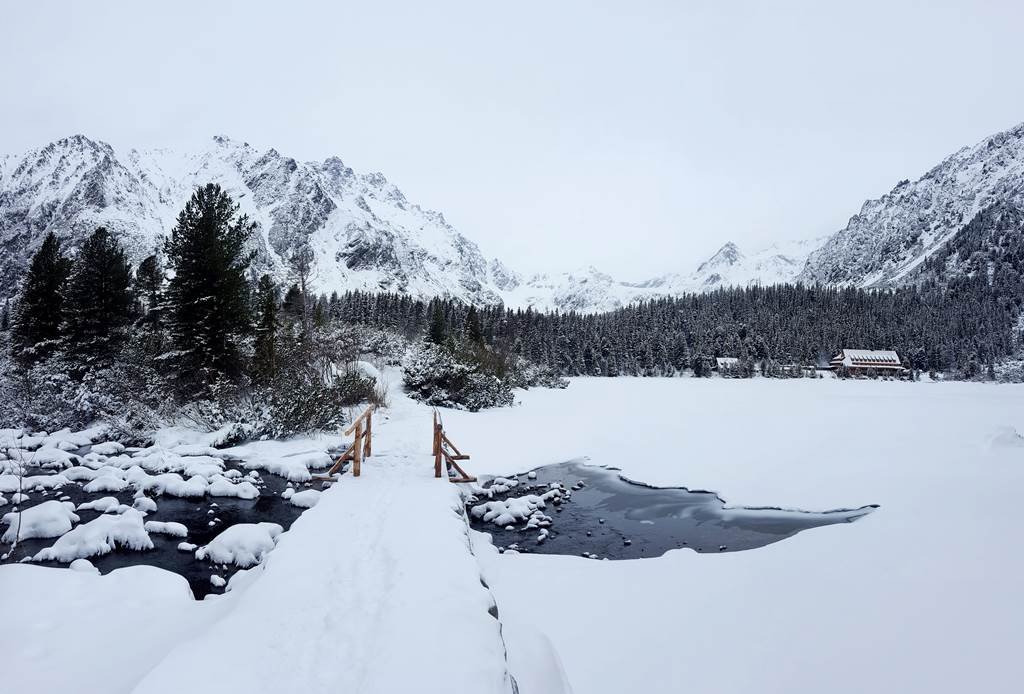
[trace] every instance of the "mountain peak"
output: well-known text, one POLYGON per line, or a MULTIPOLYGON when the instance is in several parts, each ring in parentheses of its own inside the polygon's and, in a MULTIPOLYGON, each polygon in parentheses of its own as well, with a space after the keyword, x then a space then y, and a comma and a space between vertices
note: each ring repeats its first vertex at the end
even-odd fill
POLYGON ((699 266, 697 270, 699 274, 714 269, 731 267, 741 260, 744 256, 740 251, 736 244, 730 241, 726 243, 710 258, 699 266))

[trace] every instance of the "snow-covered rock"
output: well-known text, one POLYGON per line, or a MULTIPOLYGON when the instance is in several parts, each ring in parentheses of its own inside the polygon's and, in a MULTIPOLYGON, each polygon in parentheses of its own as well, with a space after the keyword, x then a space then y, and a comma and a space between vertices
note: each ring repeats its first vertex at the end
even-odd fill
POLYGON ((178 537, 185 537, 189 534, 187 528, 183 523, 164 521, 145 521, 144 525, 144 529, 149 533, 163 534, 178 537))
POLYGON ((79 521, 79 516, 75 514, 75 507, 73 503, 49 500, 18 512, 7 513, 0 520, 7 528, 0 540, 6 543, 35 538, 47 538, 58 537, 72 530, 73 524, 79 521))
POLYGON ((41 550, 32 558, 36 561, 52 561, 69 562, 78 558, 85 558, 108 553, 119 547, 135 550, 153 549, 153 543, 145 529, 142 514, 134 509, 128 509, 118 515, 104 514, 89 522, 80 525, 63 535, 51 547, 41 550))
POLYGON ((275 547, 278 536, 284 531, 281 525, 274 523, 263 522, 254 524, 242 523, 231 526, 219 534, 207 545, 196 550, 196 558, 202 560, 208 559, 217 564, 232 564, 245 568, 261 562, 266 554, 275 547))
POLYGON ((123 478, 110 475, 105 475, 97 477, 83 486, 83 490, 87 493, 112 492, 118 492, 122 491, 129 486, 129 482, 123 478))
POLYGON ((76 510, 80 511, 91 510, 103 513, 118 512, 129 507, 122 505, 120 501, 114 497, 108 496, 79 504, 76 510))
POLYGON ((81 559, 76 559, 70 563, 68 568, 72 570, 87 573, 99 574, 99 571, 89 560, 80 558, 81 559))
POLYGON ((300 508, 311 508, 317 504, 322 493, 317 490, 310 489, 292 494, 288 498, 289 503, 300 508))
POLYGON ((207 488, 207 495, 218 497, 233 497, 243 499, 253 499, 258 497, 260 493, 257 487, 247 480, 235 483, 219 475, 212 481, 207 488))

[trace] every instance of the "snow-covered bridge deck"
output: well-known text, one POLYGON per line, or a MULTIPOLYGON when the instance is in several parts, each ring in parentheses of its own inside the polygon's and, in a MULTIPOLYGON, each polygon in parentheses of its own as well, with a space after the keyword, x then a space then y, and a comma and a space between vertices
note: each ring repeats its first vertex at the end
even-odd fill
POLYGON ((198 636, 175 649, 137 686, 138 693, 183 692, 202 682, 202 691, 287 692, 348 692, 459 691, 480 693, 513 691, 499 621, 493 617, 494 599, 481 580, 479 567, 471 551, 457 487, 434 477, 429 451, 429 420, 424 418, 425 408, 399 406, 391 411, 392 421, 381 421, 373 457, 365 461, 361 478, 343 477, 285 534, 269 557, 259 579, 239 595, 226 598, 238 601, 228 614, 198 636), (422 428, 421 438, 406 429, 422 428))

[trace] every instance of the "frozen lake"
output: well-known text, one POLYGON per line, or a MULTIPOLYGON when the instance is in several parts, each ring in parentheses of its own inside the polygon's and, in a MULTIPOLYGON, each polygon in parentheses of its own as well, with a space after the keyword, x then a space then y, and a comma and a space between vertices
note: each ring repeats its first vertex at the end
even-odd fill
POLYGON ((1024 605, 1019 598, 1024 562, 1015 550, 1024 529, 1017 510, 1024 472, 1024 386, 973 383, 918 383, 822 380, 574 379, 566 391, 530 390, 512 410, 446 414, 447 431, 472 458, 470 471, 504 475, 586 455, 592 464, 620 467, 626 477, 662 486, 713 490, 730 505, 770 506, 817 511, 875 502, 881 508, 855 523, 806 532, 753 551, 704 554, 676 550, 646 561, 595 561, 551 554, 499 555, 483 534, 477 548, 511 634, 518 621, 526 653, 536 628, 551 640, 575 690, 593 693, 629 691, 642 671, 647 692, 957 692, 969 690, 1014 691, 1020 683, 1016 662, 1024 605), (569 605, 590 605, 601 609, 572 611, 572 618, 551 619, 569 605))

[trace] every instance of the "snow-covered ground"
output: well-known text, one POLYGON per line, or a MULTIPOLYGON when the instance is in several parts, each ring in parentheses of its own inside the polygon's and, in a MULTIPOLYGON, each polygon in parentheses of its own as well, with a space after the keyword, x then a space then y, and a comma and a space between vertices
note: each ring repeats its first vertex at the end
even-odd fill
POLYGON ((878 503, 882 508, 856 523, 806 531, 790 539, 753 551, 699 555, 683 549, 652 560, 597 562, 570 556, 498 554, 478 535, 477 550, 506 622, 540 625, 554 645, 576 692, 630 692, 641 681, 644 692, 907 692, 1020 691, 1019 652, 1023 614, 1020 499, 1024 473, 1024 387, 1014 386, 848 381, 576 379, 566 391, 530 391, 522 396, 523 406, 479 414, 447 413, 446 425, 454 440, 473 455, 471 469, 507 474, 584 455, 594 463, 620 466, 626 476, 645 482, 716 490, 730 503, 822 510, 878 503))
MULTIPOLYGON (((98 576, 84 562, 69 570, 26 565, 0 566, 0 650, 11 691, 511 692, 511 674, 524 694, 575 692, 886 692, 1017 691, 1019 627, 1024 621, 1017 507, 1024 471, 1024 387, 953 383, 578 378, 564 391, 530 390, 516 407, 476 413, 444 412, 448 433, 473 458, 465 464, 472 474, 509 474, 585 456, 643 482, 714 489, 730 503, 821 510, 877 503, 882 508, 855 523, 815 529, 757 550, 716 554, 672 551, 662 557, 630 561, 595 561, 574 556, 498 554, 484 534, 468 531, 459 509, 458 487, 431 477, 429 409, 411 402, 392 387, 393 407, 376 422, 374 452, 358 480, 348 476, 322 493, 290 529, 257 547, 264 563, 235 575, 226 594, 196 603, 182 578, 158 569, 136 567, 98 576)), ((262 469, 288 474, 308 466, 281 462, 301 447, 266 442, 244 451, 262 469)), ((199 463, 164 455, 151 472, 199 463)), ((177 455, 209 455, 198 449, 178 449, 177 455)))
MULTIPOLYGON (((0 649, 5 667, 4 682, 12 691, 163 692, 348 692, 457 691, 510 694, 514 690, 495 604, 472 551, 458 487, 433 477, 429 411, 397 393, 395 407, 377 418, 373 457, 364 462, 360 479, 347 475, 320 495, 307 489, 289 497, 308 509, 285 534, 277 524, 233 525, 205 547, 184 546, 219 563, 255 567, 234 575, 225 594, 194 602, 184 577, 143 566, 116 570, 107 575, 21 564, 0 566, 0 649)), ((253 466, 290 476, 318 465, 324 441, 261 442, 223 450, 253 466)), ((181 466, 180 454, 204 454, 212 451, 193 448, 155 452, 131 460, 161 459, 160 468, 181 466)), ((133 513, 145 537, 139 512, 129 509, 118 515, 100 516, 100 524, 111 524, 133 513)), ((554 659, 542 643, 525 642, 542 662, 554 659)), ((86 523, 69 532, 58 520, 51 532, 64 531, 63 539, 89 530, 86 523)), ((198 444, 160 438, 160 447, 198 444)), ((65 520, 70 510, 53 501, 65 520)), ((217 587, 225 580, 216 574, 209 579, 217 587)), ((150 532, 169 529, 150 525, 150 532)))

